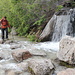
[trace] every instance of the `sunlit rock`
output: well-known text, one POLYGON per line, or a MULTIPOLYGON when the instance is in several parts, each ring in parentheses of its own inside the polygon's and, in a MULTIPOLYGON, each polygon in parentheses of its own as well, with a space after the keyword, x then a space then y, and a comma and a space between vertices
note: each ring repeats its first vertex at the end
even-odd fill
POLYGON ((27 62, 23 62, 16 65, 23 71, 26 72, 28 69, 28 63, 27 62))
POLYGON ((29 51, 27 51, 23 49, 18 49, 20 50, 13 51, 12 54, 13 58, 17 61, 20 62, 31 57, 32 56, 29 51))
POLYGON ((61 71, 56 75, 75 75, 75 69, 69 68, 63 71, 61 71))
POLYGON ((32 50, 28 51, 33 55, 31 56, 46 56, 47 55, 46 52, 41 50, 35 49, 36 50, 32 50))
POLYGON ((63 38, 62 38, 59 44, 59 51, 57 55, 58 59, 62 61, 66 62, 70 64, 75 64, 75 38, 74 38, 67 36, 63 38))
POLYGON ((51 61, 52 60, 46 59, 37 59, 35 60, 33 59, 29 61, 28 62, 29 67, 28 68, 31 73, 35 75, 49 75, 54 67, 51 61))
POLYGON ((43 40, 47 40, 51 38, 50 37, 52 34, 53 30, 53 26, 55 22, 56 18, 56 15, 54 15, 50 20, 43 31, 42 34, 41 34, 39 39, 43 40))

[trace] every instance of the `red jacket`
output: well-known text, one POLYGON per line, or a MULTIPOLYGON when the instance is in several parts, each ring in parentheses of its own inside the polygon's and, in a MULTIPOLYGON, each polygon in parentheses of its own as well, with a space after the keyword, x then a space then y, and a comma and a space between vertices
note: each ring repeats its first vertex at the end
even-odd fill
POLYGON ((3 20, 2 18, 1 23, 1 28, 6 28, 10 27, 10 26, 7 20, 3 20))

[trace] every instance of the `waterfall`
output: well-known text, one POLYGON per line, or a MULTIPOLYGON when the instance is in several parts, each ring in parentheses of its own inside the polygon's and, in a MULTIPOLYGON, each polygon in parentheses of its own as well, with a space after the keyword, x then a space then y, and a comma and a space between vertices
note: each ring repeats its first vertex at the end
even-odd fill
POLYGON ((52 41, 60 41, 62 37, 67 36, 65 35, 73 36, 74 38, 75 34, 75 7, 74 9, 70 9, 66 15, 61 15, 57 16, 55 26, 54 24, 54 29, 52 39, 52 41))
POLYGON ((47 41, 53 41, 51 42, 55 41, 53 42, 60 41, 62 38, 63 37, 67 35, 71 36, 75 36, 75 9, 69 9, 71 10, 67 9, 63 9, 65 10, 59 11, 59 12, 54 14, 53 16, 49 21, 41 34, 39 38, 42 40, 47 41))
POLYGON ((54 30, 52 38, 52 41, 59 41, 63 36, 67 35, 68 31, 66 30, 68 30, 68 26, 70 21, 70 15, 60 15, 62 16, 57 16, 56 23, 54 26, 54 30))

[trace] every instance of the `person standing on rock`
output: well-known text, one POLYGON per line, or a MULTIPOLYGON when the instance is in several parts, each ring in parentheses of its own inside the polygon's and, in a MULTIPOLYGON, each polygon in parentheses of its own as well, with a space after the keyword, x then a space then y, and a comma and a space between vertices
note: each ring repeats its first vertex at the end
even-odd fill
POLYGON ((8 17, 4 16, 0 21, 1 25, 2 37, 3 41, 5 39, 4 34, 6 37, 7 40, 8 38, 8 27, 10 27, 10 26, 6 18, 8 17), (6 31, 6 35, 5 33, 6 31))

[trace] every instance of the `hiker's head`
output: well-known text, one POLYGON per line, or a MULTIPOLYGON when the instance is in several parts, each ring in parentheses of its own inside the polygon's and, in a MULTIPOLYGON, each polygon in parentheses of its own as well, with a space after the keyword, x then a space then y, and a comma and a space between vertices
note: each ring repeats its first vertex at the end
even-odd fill
POLYGON ((8 17, 5 16, 1 19, 6 19, 8 17))
POLYGON ((4 16, 5 19, 8 17, 4 16))

